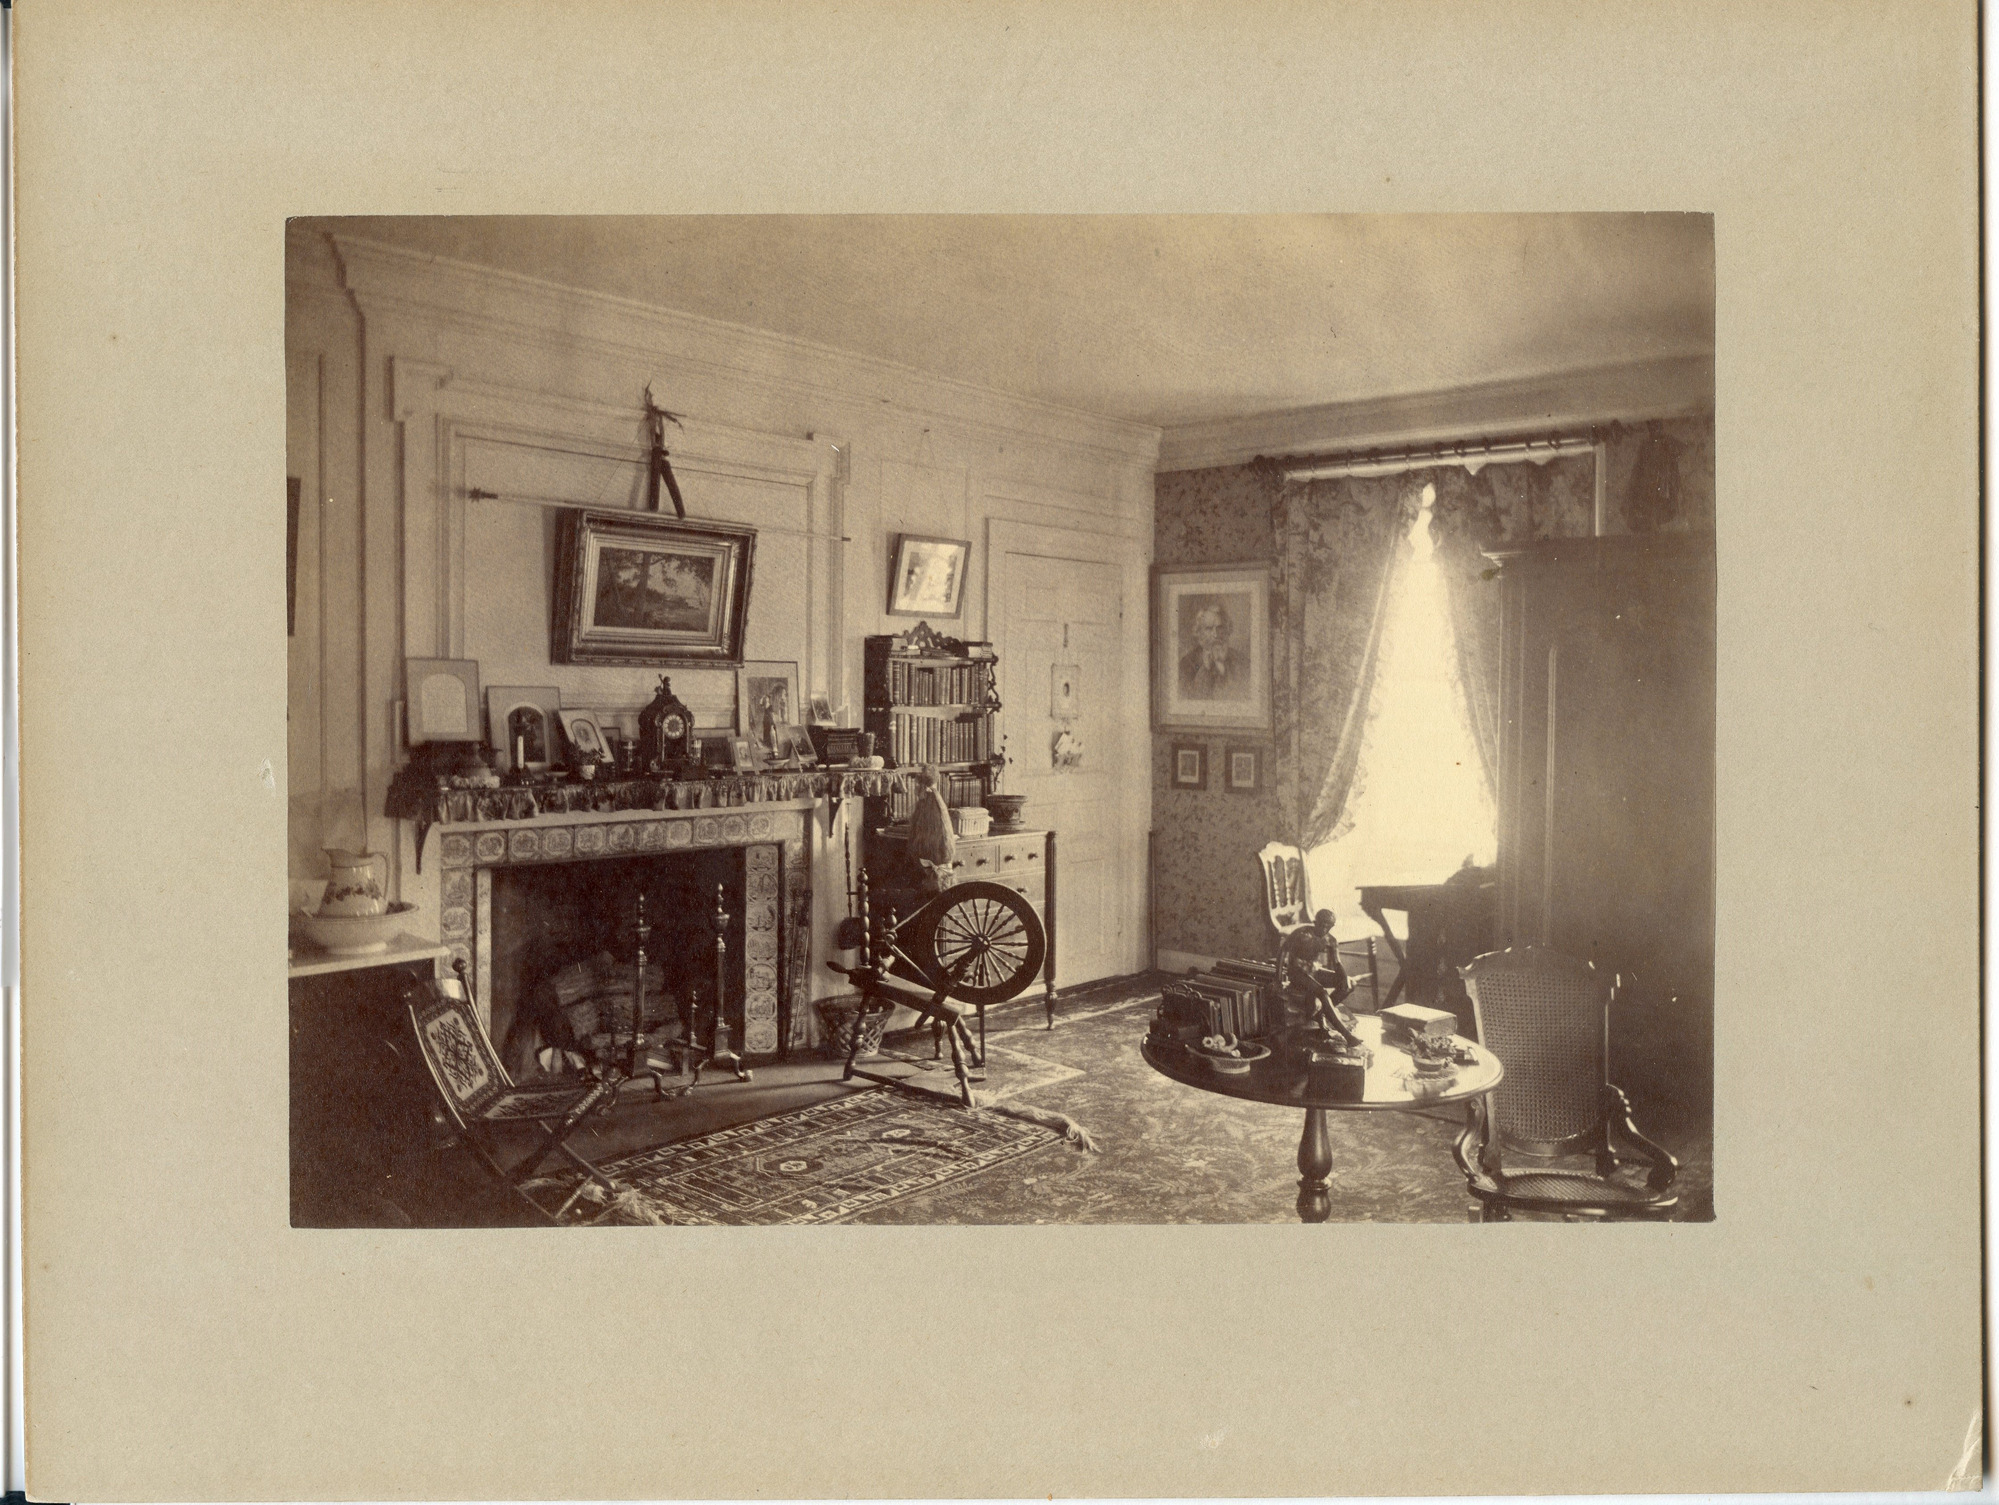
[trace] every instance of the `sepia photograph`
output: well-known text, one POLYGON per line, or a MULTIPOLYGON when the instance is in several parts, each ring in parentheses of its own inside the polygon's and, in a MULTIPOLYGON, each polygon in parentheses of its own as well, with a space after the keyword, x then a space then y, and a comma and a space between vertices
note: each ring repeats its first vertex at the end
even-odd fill
MULTIPOLYGON (((303 916, 294 956, 293 1220, 302 1225, 1423 1222, 1711 1219, 1715 624, 1714 226, 1701 214, 1411 216, 296 220, 287 282, 368 300, 384 277, 443 318, 468 289, 525 291, 564 314, 581 392, 499 382, 465 413, 436 395, 445 448, 409 445, 390 492, 357 500, 389 517, 441 495, 441 528, 405 529, 399 578, 444 610, 406 615, 412 681, 409 744, 384 744, 324 676, 373 672, 332 591, 371 589, 365 572, 319 558, 291 691, 294 724, 321 728, 296 754, 294 853, 399 854, 377 913, 303 916), (639 381, 591 333, 634 264, 678 269, 643 333, 669 355, 683 320, 737 305, 749 261, 767 295, 830 265, 875 320, 778 297, 736 336, 749 367, 797 341, 906 365, 910 381, 995 382, 986 422, 1058 463, 1068 451, 1002 394, 1038 369, 1018 354, 1085 306, 1116 299, 1136 341, 1190 353, 1165 372, 1124 363, 1121 342, 1081 343, 1038 395, 1159 436, 1120 460, 1147 503, 1072 502, 1058 531, 1000 500, 970 528, 995 541, 982 591, 968 597, 966 540, 901 528, 936 424, 888 410, 863 427, 832 397, 824 422, 852 435, 845 536, 881 538, 892 572, 886 612, 850 589, 810 499, 833 457, 786 433, 760 436, 689 373, 672 437, 687 517, 650 510, 663 358, 639 381), (723 760, 633 767, 605 743, 670 663, 687 686, 741 642, 786 656, 738 662, 735 734, 723 760), (942 314, 904 290, 916 262, 946 266, 967 295, 995 267, 1034 293, 954 364, 942 314), (861 704, 879 759, 807 769, 790 744, 810 702, 861 704), (1197 294, 1223 284, 1266 336, 1241 368, 1191 358, 1217 331, 1197 294), (472 749, 479 674, 549 686, 495 693, 491 770, 472 749), (1294 326, 1300 302, 1348 331, 1337 379, 1294 326), (370 948, 336 969, 314 947, 329 928, 370 948), (1170 298, 1125 275, 1161 263, 1178 274, 1170 298), (1270 737, 1262 746, 1175 739, 1207 728, 1270 737), (1588 319, 1563 318, 1579 268, 1589 271, 1588 319), (1376 424, 1363 446, 1340 439, 1357 404, 1376 424)), ((365 385, 319 312, 290 326, 317 379, 365 385)), ((395 319, 371 331, 398 370, 395 319)), ((297 432, 327 400, 308 384, 297 432)))
POLYGON ((20 948, 20 1477, 32 1499, 1429 1497, 1976 1489, 1984 1473, 1980 657, 1982 339, 1977 16, 1922 3, 1546 8, 907 6, 879 23, 839 7, 575 7, 562 24, 457 4, 151 6, 73 0, 10 12, 16 187, 20 948), (134 776, 113 721, 201 754, 134 776), (957 1434, 943 1445, 882 1398, 950 1394, 957 1434), (621 1314, 618 1358, 560 1335, 600 1311, 621 1314), (1480 1396, 1429 1435, 1447 1375, 1480 1396))

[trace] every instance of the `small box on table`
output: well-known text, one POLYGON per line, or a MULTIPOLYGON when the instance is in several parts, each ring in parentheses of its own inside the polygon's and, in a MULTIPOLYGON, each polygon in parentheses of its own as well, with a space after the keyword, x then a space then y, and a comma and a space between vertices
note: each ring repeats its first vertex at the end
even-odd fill
POLYGON ((1445 1039, 1456 1033, 1457 1017, 1449 1011, 1402 1003, 1383 1009, 1381 1016, 1384 1022, 1384 1039, 1397 1041, 1419 1034, 1445 1039))

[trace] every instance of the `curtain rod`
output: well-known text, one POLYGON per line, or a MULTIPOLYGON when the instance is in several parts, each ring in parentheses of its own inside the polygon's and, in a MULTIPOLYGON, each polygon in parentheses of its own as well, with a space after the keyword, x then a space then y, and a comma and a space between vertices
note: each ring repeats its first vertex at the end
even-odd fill
MULTIPOLYGON (((537 506, 546 509, 581 510, 627 512, 636 517, 668 517, 671 521, 671 515, 642 509, 622 508, 555 498, 510 493, 504 494, 477 487, 467 487, 463 493, 468 501, 495 501, 512 505, 537 506)), ((847 543, 852 543, 851 537, 819 531, 758 523, 758 531, 847 543)), ((684 520, 692 524, 705 520, 691 517, 684 520)))
POLYGON ((1444 463, 1474 461, 1484 464, 1510 458, 1545 460, 1591 452, 1603 441, 1599 438, 1570 436, 1561 438, 1526 439, 1473 443, 1446 443, 1393 451, 1364 451, 1284 464, 1283 477, 1287 483, 1342 476, 1390 474, 1444 463))

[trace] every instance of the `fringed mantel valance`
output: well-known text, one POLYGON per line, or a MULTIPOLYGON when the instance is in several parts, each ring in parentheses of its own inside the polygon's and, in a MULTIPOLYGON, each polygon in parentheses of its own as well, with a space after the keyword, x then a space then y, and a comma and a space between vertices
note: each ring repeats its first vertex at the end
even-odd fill
POLYGON ((385 814, 416 823, 415 847, 418 870, 431 826, 521 822, 550 817, 627 812, 669 812, 733 808, 749 805, 826 800, 831 813, 844 798, 887 796, 905 786, 912 771, 831 769, 755 772, 686 781, 646 777, 599 781, 477 788, 438 787, 434 774, 410 764, 397 773, 388 790, 385 814))

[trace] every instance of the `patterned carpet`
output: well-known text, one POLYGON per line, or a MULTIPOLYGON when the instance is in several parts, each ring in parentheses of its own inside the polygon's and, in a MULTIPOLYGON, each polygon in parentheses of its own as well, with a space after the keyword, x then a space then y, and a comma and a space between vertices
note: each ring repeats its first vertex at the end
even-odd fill
POLYGON ((742 1226, 841 1222, 917 1191, 969 1177, 1061 1141, 1061 1136, 1046 1128, 991 1113, 965 1113, 940 1099, 934 1102, 897 1089, 877 1088, 662 1146, 600 1166, 607 1176, 637 1193, 637 1205, 625 1198, 608 1222, 742 1226))
MULTIPOLYGON (((1150 1069, 1138 1053, 1162 977, 1156 974, 1064 993, 1056 1029, 1047 1031, 1039 1000, 1024 1000, 989 1013, 989 1072, 977 1089, 988 1102, 1067 1115, 1094 1137, 1096 1153, 1080 1153, 1043 1133, 1022 1153, 923 1184, 917 1175, 891 1197, 841 1206, 829 1216, 863 1224, 1284 1223, 1296 1220, 1296 1154, 1303 1116, 1298 1110, 1235 1100, 1176 1083, 1150 1069)), ((1464 1223, 1472 1204, 1450 1151, 1463 1110, 1444 1108, 1414 1112, 1330 1113, 1333 1152, 1332 1222, 1464 1223)), ((661 1155, 720 1132, 772 1123, 809 1108, 881 1098, 932 1115, 963 1118, 956 1106, 934 1110, 907 1092, 862 1090, 839 1083, 839 1062, 807 1059, 759 1069, 755 1084, 718 1083, 671 1104, 631 1101, 578 1137, 577 1146, 601 1165, 661 1155)), ((1638 1102, 1637 1122, 1682 1161, 1679 1218, 1712 1218, 1712 1126, 1705 1106, 1638 1102)), ((462 1154, 450 1159, 460 1184, 422 1200, 416 1222, 453 1226, 533 1222, 532 1214, 502 1197, 462 1154)), ((891 1037, 883 1057, 868 1066, 949 1098, 954 1088, 949 1060, 933 1061, 927 1032, 891 1037)), ((781 1171, 766 1189, 738 1186, 727 1195, 773 1205, 796 1189, 781 1171)), ((760 1221, 760 1217, 696 1207, 711 1220, 760 1221)))
MULTIPOLYGON (((855 1222, 911 1224, 1244 1223, 1296 1221, 1296 1155, 1303 1115, 1296 1110, 1239 1101, 1178 1084, 1151 1070, 1139 1056, 1159 977, 1065 996, 1057 1029, 1045 1031, 1038 1006, 990 1016, 991 1088, 1006 1092, 1010 1062, 1022 1058, 1077 1074, 1018 1091, 1016 1101, 1065 1113, 1090 1130, 1100 1149, 1095 1153, 1051 1152, 983 1176, 943 1185, 863 1211, 855 1222)), ((1463 1122, 1461 1108, 1409 1112, 1329 1114, 1334 1150, 1332 1221, 1464 1223, 1472 1206, 1450 1148, 1463 1122)), ((1639 1122, 1682 1159, 1682 1216, 1709 1216, 1712 1159, 1707 1125, 1643 1115, 1639 1122)))

